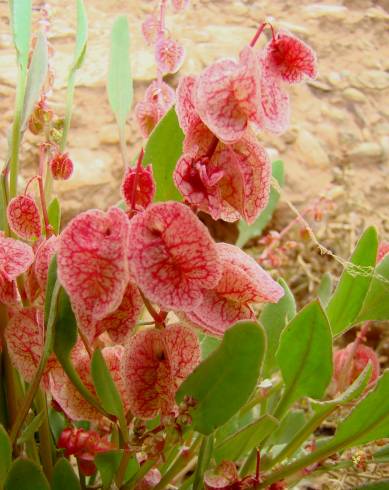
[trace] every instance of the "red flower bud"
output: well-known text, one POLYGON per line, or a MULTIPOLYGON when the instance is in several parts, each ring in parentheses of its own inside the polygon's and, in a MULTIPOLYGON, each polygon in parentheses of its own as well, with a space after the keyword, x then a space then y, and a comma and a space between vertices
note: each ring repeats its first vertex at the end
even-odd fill
POLYGON ((70 178, 73 172, 73 161, 69 158, 68 153, 56 153, 50 162, 50 167, 52 175, 55 180, 66 180, 70 178))

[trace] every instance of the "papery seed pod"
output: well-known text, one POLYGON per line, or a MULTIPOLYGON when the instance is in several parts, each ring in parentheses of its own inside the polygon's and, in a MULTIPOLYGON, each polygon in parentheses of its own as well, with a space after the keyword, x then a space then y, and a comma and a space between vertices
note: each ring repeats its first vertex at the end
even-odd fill
POLYGON ((129 258, 131 270, 137 283, 151 301, 155 302, 165 309, 175 309, 190 310, 202 301, 202 290, 216 285, 221 276, 220 262, 217 254, 215 245, 206 228, 198 219, 187 206, 176 202, 167 202, 160 204, 154 204, 150 206, 142 213, 134 217, 130 222, 130 229, 129 258))
POLYGON ((270 70, 283 81, 291 84, 301 82, 306 78, 313 79, 317 76, 316 57, 314 51, 306 44, 295 36, 285 31, 280 31, 275 36, 264 48, 264 56, 265 64, 269 66, 270 70))
POLYGON ((32 240, 40 237, 42 230, 39 210, 34 200, 30 196, 24 195, 19 195, 10 200, 7 209, 7 218, 11 230, 24 240, 32 240))
POLYGON ((13 305, 17 303, 19 299, 16 283, 14 280, 12 281, 7 280, 0 272, 0 304, 13 305))
POLYGON ((129 278, 127 258, 128 226, 128 219, 125 213, 118 208, 111 208, 107 213, 97 210, 90 210, 80 214, 69 223, 60 235, 57 255, 58 259, 58 275, 61 282, 67 291, 74 306, 81 309, 86 314, 90 314, 94 322, 100 320, 118 308, 122 300, 129 278))
POLYGON ((72 161, 69 157, 68 153, 56 153, 52 158, 50 162, 50 169, 54 180, 68 180, 71 176, 73 172, 74 166, 72 161))
POLYGON ((143 137, 147 138, 149 136, 159 120, 161 116, 158 109, 157 104, 153 102, 141 101, 135 105, 135 115, 143 137))
POLYGON ((374 350, 363 344, 356 345, 353 341, 345 348, 337 350, 334 354, 334 368, 333 379, 331 389, 334 393, 344 392, 358 377, 369 362, 371 363, 372 371, 371 377, 369 383, 369 387, 373 386, 377 382, 380 372, 380 367, 378 357, 374 350))
POLYGON ((52 235, 50 238, 42 242, 37 249, 34 267, 34 271, 39 285, 42 290, 45 291, 46 287, 49 266, 51 261, 57 250, 58 244, 58 237, 52 235))
POLYGON ((183 47, 173 39, 165 38, 160 38, 157 42, 155 46, 155 57, 158 69, 164 74, 171 73, 175 73, 179 70, 183 63, 185 55, 185 51, 183 47))
POLYGON ((200 362, 200 349, 196 334, 189 329, 180 325, 173 325, 162 330, 152 329, 137 332, 128 342, 122 362, 122 373, 123 379, 128 381, 127 388, 131 412, 136 416, 143 419, 149 419, 160 413, 164 415, 169 414, 175 404, 174 398, 176 391, 181 383, 200 362))
POLYGON ((152 103, 156 103, 165 111, 169 110, 173 105, 175 101, 175 92, 168 84, 163 81, 160 82, 156 80, 153 80, 146 90, 145 95, 145 100, 152 103))
POLYGON ((195 87, 197 78, 193 76, 180 77, 176 93, 177 101, 176 106, 176 110, 180 126, 184 133, 187 133, 192 126, 198 122, 199 116, 195 108, 195 87))
POLYGON ((152 165, 150 163, 146 168, 141 165, 134 167, 129 167, 126 171, 121 184, 121 193, 124 200, 130 210, 134 204, 134 209, 142 210, 148 207, 151 203, 154 197, 156 191, 156 187, 153 175, 152 165))
POLYGON ((142 33, 144 38, 146 42, 149 46, 153 45, 157 39, 160 27, 160 23, 156 15, 150 14, 145 20, 142 24, 142 33))
POLYGON ((20 241, 11 238, 5 237, 4 232, 0 231, 0 274, 9 281, 15 280, 18 276, 27 271, 34 260, 34 254, 32 248, 28 245, 20 241))
POLYGON ((41 99, 35 107, 33 112, 29 119, 28 124, 29 129, 32 133, 36 135, 40 134, 48 123, 52 120, 53 116, 53 112, 48 108, 46 103, 45 98, 41 98, 41 99))

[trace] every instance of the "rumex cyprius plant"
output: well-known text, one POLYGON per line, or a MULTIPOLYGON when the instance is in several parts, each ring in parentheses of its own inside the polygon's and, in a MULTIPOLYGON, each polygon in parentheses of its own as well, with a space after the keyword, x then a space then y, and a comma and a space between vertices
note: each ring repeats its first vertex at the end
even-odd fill
MULTIPOLYGON (((84 211, 61 228, 59 200, 51 196, 55 180, 71 178, 74 163, 66 150, 76 73, 83 63, 87 37, 86 13, 82 0, 77 1, 78 21, 75 56, 70 68, 66 110, 62 118, 49 108, 53 75, 49 68, 50 50, 44 32, 34 33, 30 51, 31 4, 25 1, 9 3, 20 75, 10 150, 1 177, 0 290, 1 337, 0 432, 0 489, 48 488, 197 489, 289 489, 302 479, 356 464, 348 449, 387 438, 389 429, 388 372, 381 373, 377 355, 364 341, 371 321, 388 321, 389 262, 387 242, 379 244, 375 228, 365 230, 349 262, 332 254, 345 268, 334 292, 328 276, 318 290, 318 298, 297 312, 293 295, 282 278, 274 278, 258 264, 265 257, 252 257, 235 244, 217 243, 197 215, 199 211, 229 222, 240 221, 240 244, 261 233, 279 197, 283 168, 281 162, 271 162, 261 142, 261 131, 280 133, 288 127, 290 108, 287 86, 316 76, 317 66, 313 50, 293 35, 263 22, 236 58, 216 61, 198 74, 181 77, 176 90, 166 84, 164 74, 177 72, 183 60, 183 48, 166 29, 165 18, 170 7, 179 13, 189 2, 161 0, 142 26, 144 37, 155 53, 157 76, 134 111, 147 142, 131 165, 124 135, 132 98, 128 21, 121 16, 112 28, 108 97, 118 125, 124 169, 121 187, 122 201, 109 209, 84 211), (18 190, 19 150, 26 129, 39 136, 37 169, 24 190, 18 190), (333 341, 353 326, 364 326, 351 344, 333 352, 333 341), (337 415, 336 433, 329 437, 318 436, 322 423, 337 415), (270 38, 261 49, 256 45, 266 30, 270 38)), ((368 453, 360 460, 387 461, 386 446, 375 454, 368 453)), ((40 14, 47 29, 47 11, 40 14)))

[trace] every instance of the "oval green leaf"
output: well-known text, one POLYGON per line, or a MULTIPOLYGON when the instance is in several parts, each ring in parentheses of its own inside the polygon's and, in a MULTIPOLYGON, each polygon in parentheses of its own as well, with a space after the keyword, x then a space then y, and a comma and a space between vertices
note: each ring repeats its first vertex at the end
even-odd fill
POLYGON ((60 203, 58 199, 59 198, 54 198, 50 203, 49 207, 48 208, 48 214, 49 222, 53 229, 56 235, 57 233, 58 235, 60 228, 61 216, 61 212, 60 203))
POLYGON ((0 488, 3 488, 3 485, 6 478, 12 462, 12 448, 10 440, 8 435, 4 427, 0 424, 0 488))
POLYGON ((154 177, 156 184, 156 190, 155 201, 167 201, 172 200, 181 202, 182 198, 175 186, 173 179, 173 172, 176 166, 178 160, 182 154, 182 150, 184 135, 179 125, 177 116, 174 108, 171 108, 165 115, 154 129, 149 138, 145 148, 145 153, 143 161, 145 165, 152 163, 154 177))
POLYGON ((69 461, 65 458, 60 458, 55 465, 52 478, 51 486, 52 490, 81 490, 81 486, 77 476, 74 471, 72 466, 69 461))
POLYGON ((370 284, 370 287, 357 320, 359 322, 370 320, 382 321, 389 320, 389 256, 386 256, 379 264, 376 268, 374 275, 370 284))
POLYGON ((125 16, 121 16, 114 23, 111 34, 111 45, 107 87, 109 102, 118 124, 119 128, 123 129, 131 106, 133 95, 133 87, 131 74, 130 57, 130 41, 128 20, 125 16))
POLYGON ((369 227, 364 233, 360 239, 350 260, 353 265, 357 267, 353 270, 346 268, 341 277, 338 285, 327 307, 327 312, 333 335, 338 335, 343 333, 355 323, 370 286, 376 261, 378 242, 377 230, 373 227, 369 227), (358 267, 363 267, 362 271, 358 271, 358 267))
POLYGON ((333 280, 332 275, 328 272, 326 272, 322 277, 322 278, 319 285, 317 293, 318 297, 320 300, 321 304, 325 307, 327 306, 332 294, 333 288, 333 280))
POLYGON ((51 490, 48 482, 40 467, 30 460, 20 458, 20 459, 15 460, 11 467, 4 485, 4 490, 51 490))
POLYGON ((231 418, 247 401, 256 386, 265 350, 265 336, 263 330, 256 322, 240 322, 227 330, 219 347, 204 361, 194 371, 184 382, 179 389, 176 398, 179 404, 186 395, 191 396, 197 403, 190 413, 193 421, 193 428, 203 434, 208 435, 231 418))
POLYGON ((285 384, 285 390, 274 415, 278 418, 282 417, 288 407, 295 401, 305 396, 321 399, 332 377, 332 338, 330 326, 325 313, 318 301, 314 301, 302 309, 283 331, 280 338, 280 344, 276 356, 285 384))

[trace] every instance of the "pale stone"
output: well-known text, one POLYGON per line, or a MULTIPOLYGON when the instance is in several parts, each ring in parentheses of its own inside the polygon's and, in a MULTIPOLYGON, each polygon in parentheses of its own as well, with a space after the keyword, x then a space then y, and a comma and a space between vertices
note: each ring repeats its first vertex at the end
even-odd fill
POLYGON ((325 92, 328 92, 332 90, 331 86, 321 81, 317 80, 313 80, 307 82, 308 85, 316 89, 318 89, 325 92))
POLYGON ((361 70, 355 78, 354 76, 353 85, 358 88, 367 88, 383 90, 389 87, 389 73, 384 71, 376 70, 361 70))
POLYGON ((340 19, 345 19, 348 12, 347 7, 341 5, 319 4, 312 4, 307 6, 303 9, 308 15, 308 17, 315 18, 326 17, 330 17, 340 19))
POLYGON ((309 28, 306 26, 293 23, 281 20, 277 23, 276 27, 284 29, 296 34, 309 34, 310 32, 309 28))
POLYGON ((307 165, 311 165, 316 166, 320 168, 325 168, 329 166, 330 162, 329 158, 327 154, 321 145, 319 141, 313 134, 308 131, 303 129, 299 132, 296 143, 301 153, 303 158, 307 165))
POLYGON ((366 101, 366 97, 361 91, 351 87, 349 87, 343 91, 343 94, 344 98, 350 101, 355 102, 362 102, 366 101))
POLYGON ((100 143, 105 144, 110 144, 110 145, 119 143, 119 137, 118 128, 116 124, 108 124, 110 125, 105 125, 100 129, 99 134, 100 143))
POLYGON ((360 144, 351 150, 348 155, 352 163, 377 163, 381 161, 384 155, 383 147, 379 143, 371 142, 366 142, 360 144))
POLYGON ((339 73, 334 71, 331 71, 326 77, 327 81, 334 87, 339 88, 344 88, 346 87, 348 83, 346 79, 339 73))

